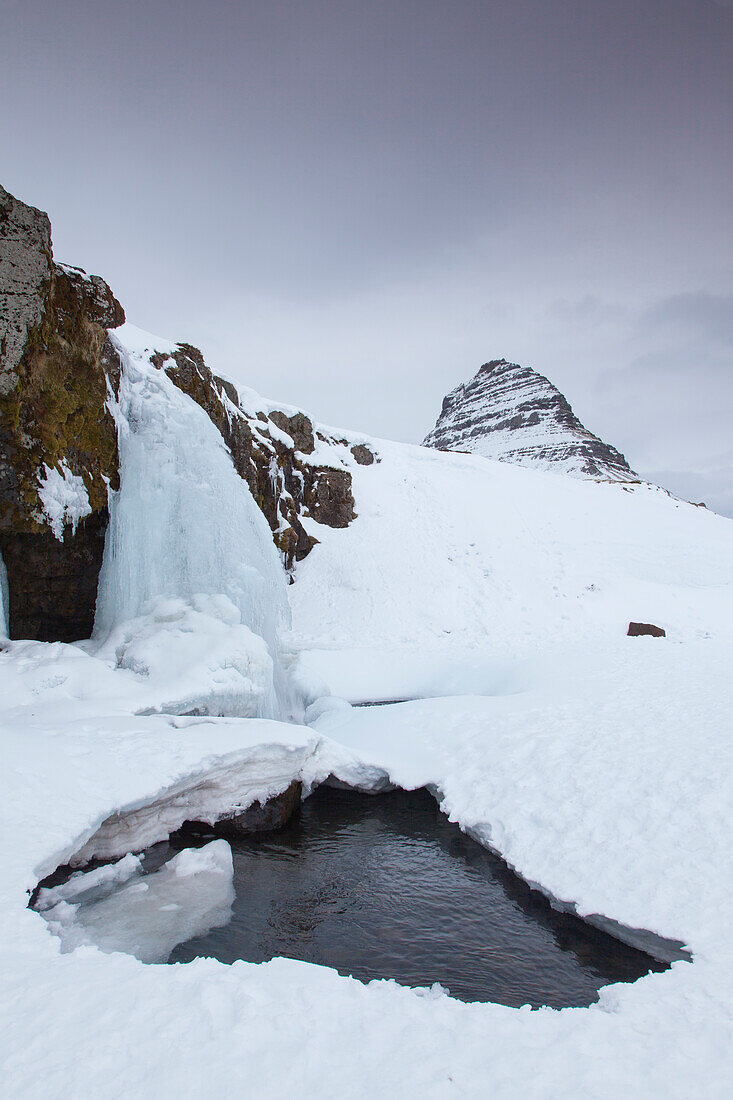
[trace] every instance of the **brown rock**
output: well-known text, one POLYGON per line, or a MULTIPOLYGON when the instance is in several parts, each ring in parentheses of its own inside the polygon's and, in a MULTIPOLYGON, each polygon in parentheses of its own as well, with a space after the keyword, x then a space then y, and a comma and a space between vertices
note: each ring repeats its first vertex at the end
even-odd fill
POLYGON ((375 454, 364 444, 358 444, 351 447, 351 452, 353 456, 358 464, 367 466, 373 464, 375 460, 375 454))
POLYGON ((292 438, 296 450, 306 454, 311 454, 315 449, 315 443, 313 425, 309 418, 304 413, 299 412, 289 417, 281 411, 275 410, 270 415, 270 420, 278 426, 292 438))
POLYGON ((351 475, 344 470, 319 467, 314 469, 306 474, 306 482, 307 486, 305 498, 309 514, 318 522, 333 528, 346 528, 355 517, 353 494, 351 488, 351 475))
POLYGON ((244 811, 223 816, 213 825, 196 821, 185 822, 174 836, 181 841, 194 836, 215 834, 219 836, 228 837, 246 836, 255 833, 275 831, 285 826, 299 808, 302 794, 302 782, 294 779, 285 790, 263 803, 255 802, 244 811))
POLYGON ((237 472, 248 484, 254 498, 269 523, 287 569, 305 558, 318 540, 304 529, 301 519, 304 514, 329 527, 344 528, 356 517, 350 475, 347 470, 309 464, 303 457, 315 450, 314 429, 310 420, 303 412, 288 416, 281 410, 275 410, 269 418, 262 412, 251 418, 243 412, 231 417, 222 399, 222 388, 234 404, 239 405, 236 389, 215 376, 206 365, 200 350, 182 343, 172 354, 154 353, 153 362, 165 370, 178 387, 201 406, 220 432, 230 451, 237 472), (293 440, 292 447, 283 442, 279 433, 269 431, 270 423, 293 440))
POLYGON ((635 622, 630 622, 628 627, 627 636, 634 637, 641 636, 666 637, 666 631, 662 628, 651 624, 635 622))

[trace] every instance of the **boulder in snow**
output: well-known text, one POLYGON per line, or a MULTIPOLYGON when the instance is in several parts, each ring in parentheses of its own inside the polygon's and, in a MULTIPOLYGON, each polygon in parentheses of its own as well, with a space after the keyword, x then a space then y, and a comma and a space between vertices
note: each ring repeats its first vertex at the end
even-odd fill
POLYGON ((666 637, 666 631, 662 628, 652 624, 636 622, 630 622, 628 627, 627 636, 634 637, 641 636, 666 637))

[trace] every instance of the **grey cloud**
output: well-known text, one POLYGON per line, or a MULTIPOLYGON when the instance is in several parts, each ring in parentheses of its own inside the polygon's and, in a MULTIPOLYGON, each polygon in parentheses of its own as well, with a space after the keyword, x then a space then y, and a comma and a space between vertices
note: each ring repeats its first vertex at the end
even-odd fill
POLYGON ((648 308, 639 319, 639 327, 654 330, 667 329, 687 333, 695 338, 702 338, 706 341, 712 340, 733 348, 733 294, 692 293, 688 292, 667 297, 648 308))

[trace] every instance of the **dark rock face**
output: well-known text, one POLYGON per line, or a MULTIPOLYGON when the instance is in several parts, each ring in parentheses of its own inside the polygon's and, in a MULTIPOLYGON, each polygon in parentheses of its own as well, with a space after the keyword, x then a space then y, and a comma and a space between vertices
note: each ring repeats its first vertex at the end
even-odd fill
POLYGON ((315 441, 313 425, 309 418, 302 411, 290 416, 283 412, 276 410, 270 414, 269 419, 278 427, 289 435, 293 441, 296 450, 306 454, 312 454, 315 449, 315 441))
POLYGON ((177 839, 184 841, 190 838, 214 833, 218 836, 232 838, 258 833, 275 831, 285 826, 299 808, 302 796, 302 782, 294 779, 284 791, 262 803, 255 802, 243 811, 223 816, 212 825, 197 821, 189 821, 184 823, 174 836, 177 839))
POLYGON ((233 836, 272 831, 282 828, 292 817, 299 808, 302 795, 302 783, 294 780, 284 791, 263 803, 256 802, 241 813, 223 817, 216 824, 215 829, 218 834, 233 836))
MULTIPOLYGON (((308 517, 323 525, 337 528, 346 527, 356 517, 349 470, 314 464, 309 458, 316 446, 316 434, 311 420, 302 411, 291 415, 275 409, 269 416, 248 414, 240 408, 236 387, 216 377, 206 365, 200 351, 188 344, 180 344, 172 354, 154 353, 152 360, 156 366, 163 368, 176 385, 201 406, 219 430, 231 453, 236 470, 248 484, 254 498, 268 521, 287 570, 306 557, 318 539, 306 531, 301 519, 308 517)), ((317 433, 321 442, 341 442, 317 433)))
POLYGON ((666 632, 664 629, 652 624, 634 622, 630 622, 628 627, 627 636, 634 637, 643 636, 662 637, 666 637, 666 632))
POLYGON ((118 485, 117 431, 106 407, 109 389, 119 379, 119 363, 106 331, 124 322, 124 312, 103 279, 53 262, 48 217, 0 190, 0 515, 0 552, 8 570, 10 636, 62 641, 88 637, 93 623, 98 576, 107 521, 108 487, 118 485), (67 515, 62 504, 56 520, 44 504, 43 489, 49 477, 70 485, 81 501, 80 513, 67 515))
POLYGON ((531 369, 500 359, 484 364, 471 381, 460 385, 445 397, 436 426, 425 438, 423 445, 440 449, 470 452, 511 463, 567 473, 575 477, 622 481, 638 481, 639 477, 629 466, 622 454, 586 429, 576 416, 564 396, 544 377, 531 369))
POLYGON ((39 527, 36 531, 18 533, 3 539, 3 558, 8 572, 10 636, 14 638, 32 638, 42 641, 59 641, 70 642, 90 637, 93 629, 98 579, 103 557, 108 515, 105 507, 82 520, 73 536, 68 532, 63 542, 59 542, 47 527, 39 527))

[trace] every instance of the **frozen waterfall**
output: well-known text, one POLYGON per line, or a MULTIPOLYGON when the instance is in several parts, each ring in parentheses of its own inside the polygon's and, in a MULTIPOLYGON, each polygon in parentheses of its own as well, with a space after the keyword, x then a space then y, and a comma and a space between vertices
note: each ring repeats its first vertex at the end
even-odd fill
POLYGON ((95 638, 113 640, 120 663, 143 629, 149 650, 152 638, 159 637, 159 656, 165 661, 169 649, 175 662, 176 639, 185 641, 185 653, 190 653, 193 632, 201 632, 200 656, 214 680, 243 661, 243 648, 250 675, 243 678, 240 705, 226 712, 261 717, 286 717, 290 708, 278 642, 279 632, 288 622, 286 579, 267 523, 244 480, 237 473, 222 437, 205 412, 149 360, 153 350, 171 351, 174 346, 127 325, 109 334, 123 362, 119 396, 112 409, 118 426, 121 484, 119 491, 111 494, 110 520, 98 593, 95 638), (218 641, 218 661, 211 661, 206 627, 200 626, 207 615, 218 641), (234 657, 221 656, 221 627, 232 630, 234 657))

